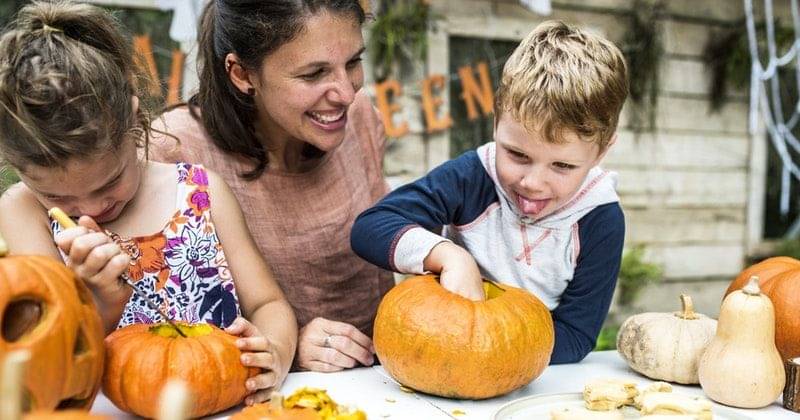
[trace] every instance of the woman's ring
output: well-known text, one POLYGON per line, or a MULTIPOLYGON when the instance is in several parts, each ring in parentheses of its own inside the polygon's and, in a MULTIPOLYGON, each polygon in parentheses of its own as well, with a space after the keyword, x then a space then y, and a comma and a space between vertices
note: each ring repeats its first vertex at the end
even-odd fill
POLYGON ((331 347, 331 340, 332 336, 331 335, 327 335, 324 339, 323 343, 323 347, 331 347))

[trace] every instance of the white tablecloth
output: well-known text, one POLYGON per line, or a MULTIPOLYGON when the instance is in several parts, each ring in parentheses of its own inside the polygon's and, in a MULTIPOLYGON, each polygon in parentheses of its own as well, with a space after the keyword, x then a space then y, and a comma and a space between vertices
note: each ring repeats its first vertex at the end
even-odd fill
MULTIPOLYGON (((525 396, 554 393, 581 392, 585 383, 592 378, 607 377, 631 378, 643 386, 653 381, 630 370, 616 351, 593 352, 581 363, 566 365, 549 366, 541 376, 528 385, 510 394, 492 399, 478 401, 446 399, 418 393, 404 393, 380 366, 354 369, 333 373, 316 373, 310 372, 290 373, 281 391, 287 396, 296 389, 305 386, 324 388, 337 402, 355 406, 365 411, 369 419, 388 420, 410 419, 415 420, 455 419, 462 420, 489 420, 495 411, 508 402, 525 396)), ((755 420, 800 419, 800 415, 783 408, 778 400, 766 408, 750 410, 740 409, 733 410, 755 420)), ((93 413, 112 415, 116 418, 131 418, 118 410, 101 393, 92 408, 93 413)), ((704 395, 699 386, 686 386, 674 385, 675 392, 697 395, 704 395)), ((224 418, 237 411, 240 407, 220 414, 214 418, 224 418)))

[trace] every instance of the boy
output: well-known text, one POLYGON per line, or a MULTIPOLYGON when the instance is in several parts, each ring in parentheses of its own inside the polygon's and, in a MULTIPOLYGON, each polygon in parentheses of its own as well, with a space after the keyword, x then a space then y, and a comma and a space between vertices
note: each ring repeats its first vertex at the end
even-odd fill
POLYGON ((495 105, 494 141, 443 164, 415 182, 398 189, 358 217, 351 233, 351 245, 357 254, 376 265, 406 273, 438 272, 444 288, 473 300, 484 300, 481 276, 526 289, 538 297, 551 310, 555 331, 555 344, 550 363, 580 362, 593 348, 600 329, 607 314, 618 273, 624 237, 624 218, 615 189, 615 175, 597 167, 615 140, 619 114, 628 93, 627 71, 622 54, 610 41, 554 21, 542 23, 521 42, 504 67, 495 105))

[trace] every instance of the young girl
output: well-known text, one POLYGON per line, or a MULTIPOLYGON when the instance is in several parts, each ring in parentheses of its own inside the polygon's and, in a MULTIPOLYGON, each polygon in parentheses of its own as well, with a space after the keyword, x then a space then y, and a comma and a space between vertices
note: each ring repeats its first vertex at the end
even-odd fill
POLYGON ((247 404, 263 401, 285 379, 295 351, 297 330, 294 314, 251 239, 239 207, 229 188, 218 176, 197 165, 155 163, 147 160, 148 122, 137 95, 131 49, 113 18, 98 8, 81 4, 36 2, 22 9, 13 27, 0 38, 0 153, 22 179, 0 198, 0 229, 13 254, 45 254, 63 260, 91 288, 107 330, 139 322, 160 321, 159 316, 117 279, 125 271, 172 319, 213 323, 238 336, 244 365, 262 368, 263 373, 247 381, 247 404), (78 227, 65 229, 47 217, 47 208, 58 206, 71 216, 78 219, 78 227))

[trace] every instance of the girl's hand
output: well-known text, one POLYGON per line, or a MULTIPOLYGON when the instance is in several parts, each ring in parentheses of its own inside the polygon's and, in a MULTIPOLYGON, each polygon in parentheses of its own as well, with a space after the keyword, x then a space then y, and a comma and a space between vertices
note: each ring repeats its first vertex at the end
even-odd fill
POLYGON ((474 301, 481 301, 486 299, 482 284, 482 276, 475 260, 465 249, 449 242, 441 242, 434 247, 426 259, 425 266, 429 271, 440 273, 440 284, 447 290, 474 301))
POLYGON ((300 330, 297 349, 297 367, 302 370, 307 370, 325 372, 332 372, 354 367, 359 363, 365 366, 371 366, 374 362, 374 350, 371 339, 365 335, 352 325, 346 323, 329 320, 319 317, 314 319, 300 330))
POLYGON ((261 334, 257 327, 242 317, 238 317, 225 331, 230 334, 241 337, 235 342, 240 351, 242 351, 241 362, 244 366, 260 368, 263 372, 249 379, 244 383, 249 394, 244 401, 246 405, 251 405, 269 400, 271 393, 281 385, 288 371, 288 366, 284 366, 285 362, 280 360, 280 356, 266 337, 261 334))
POLYGON ((57 234, 54 239, 57 245, 66 255, 66 265, 74 271, 77 276, 83 280, 101 301, 100 304, 124 301, 129 297, 130 292, 119 282, 118 277, 128 269, 131 260, 109 236, 105 234, 93 219, 87 216, 81 216, 77 227, 69 228, 57 234))

